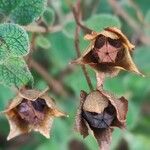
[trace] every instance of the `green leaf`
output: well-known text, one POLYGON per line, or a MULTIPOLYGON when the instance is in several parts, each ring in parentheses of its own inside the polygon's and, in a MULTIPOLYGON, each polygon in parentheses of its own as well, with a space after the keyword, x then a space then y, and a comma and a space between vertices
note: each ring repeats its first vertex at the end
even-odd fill
POLYGON ((6 60, 6 61, 1 64, 0 65, 0 82, 5 85, 10 86, 15 85, 17 87, 21 87, 19 86, 26 85, 28 83, 33 83, 33 78, 24 60, 22 59, 24 58, 18 57, 12 57, 14 58, 10 58, 6 60))
POLYGON ((128 105, 129 105, 128 108, 129 106, 127 117, 127 126, 128 130, 132 130, 137 124, 137 123, 140 118, 140 109, 138 105, 137 105, 132 101, 130 101, 128 105))
POLYGON ((115 128, 112 134, 112 141, 111 145, 110 145, 112 150, 115 150, 118 145, 119 144, 121 140, 123 135, 122 136, 122 132, 119 128, 115 128))
POLYGON ((66 22, 63 29, 63 33, 69 38, 74 38, 76 25, 74 21, 68 21, 70 22, 66 22))
POLYGON ((126 131, 124 138, 125 136, 126 141, 128 142, 129 148, 131 150, 142 150, 140 149, 145 150, 149 150, 150 146, 150 142, 148 141, 150 141, 150 137, 140 134, 135 134, 135 135, 131 133, 127 132, 126 131))
POLYGON ((69 62, 71 62, 74 57, 75 53, 74 46, 73 47, 74 41, 71 39, 70 39, 67 37, 61 32, 55 32, 57 33, 52 33, 48 35, 48 39, 50 40, 51 44, 51 52, 50 50, 51 58, 51 62, 52 60, 55 65, 56 63, 56 68, 59 69, 61 69, 67 66, 69 62))
POLYGON ((97 147, 99 147, 97 142, 95 138, 90 134, 89 136, 85 138, 84 143, 88 148, 90 150, 98 150, 99 148, 97 147))
POLYGON ((140 71, 141 70, 144 74, 147 73, 149 74, 150 72, 149 67, 150 69, 150 63, 149 59, 150 53, 150 46, 143 46, 136 48, 136 49, 133 56, 136 63, 140 71))
POLYGON ((0 62, 1 62, 7 58, 9 56, 23 56, 27 54, 29 50, 29 41, 28 36, 25 30, 19 26, 14 24, 6 24, 8 23, 0 25, 0 62))
POLYGON ((101 31, 105 28, 108 27, 112 27, 114 26, 119 28, 121 27, 121 23, 118 17, 114 16, 115 15, 105 14, 100 14, 96 15, 93 15, 92 17, 85 21, 85 25, 89 27, 91 29, 95 31, 101 32, 99 31, 101 31))
MULTIPOLYGON (((83 89, 88 92, 89 90, 89 86, 88 88, 87 82, 84 75, 82 70, 80 66, 77 66, 77 69, 74 70, 73 74, 68 75, 64 80, 66 84, 70 86, 73 90, 78 95, 80 94, 80 90, 83 89), (80 79, 82 80, 77 80, 80 79)), ((91 80, 93 86, 94 86, 96 85, 95 74, 91 69, 91 68, 88 67, 86 68, 91 80)))
POLYGON ((135 3, 137 8, 138 6, 139 10, 141 10, 144 16, 146 14, 150 7, 149 8, 150 4, 150 1, 148 0, 143 0, 145 1, 141 0, 136 0, 135 3))
POLYGON ((1 85, 0 86, 0 111, 3 111, 8 104, 10 99, 14 98, 15 94, 16 94, 15 91, 14 92, 11 88, 1 85))
POLYGON ((119 96, 123 95, 126 91, 125 87, 121 85, 125 84, 124 83, 124 76, 123 75, 119 75, 119 76, 112 78, 107 78, 104 84, 104 87, 106 90, 116 94, 119 96))
POLYGON ((45 7, 46 1, 47 0, 12 0, 0 0, 0 13, 2 13, 8 18, 12 21, 19 24, 24 25, 26 25, 32 22, 38 18, 43 11, 45 7))
POLYGON ((100 13, 107 13, 105 12, 110 13, 112 13, 112 8, 109 4, 109 1, 105 0, 101 0, 101 2, 100 0, 98 4, 97 2, 97 7, 96 5, 97 11, 95 12, 100 13))
POLYGON ((41 35, 37 37, 36 40, 36 45, 40 47, 40 48, 47 49, 51 47, 50 41, 45 37, 41 35))
POLYGON ((144 19, 146 26, 144 27, 144 31, 147 36, 150 36, 150 26, 149 28, 150 20, 150 10, 149 10, 146 15, 144 19))
POLYGON ((49 8, 47 8, 44 12, 42 17, 43 21, 47 24, 45 25, 49 25, 48 26, 53 24, 55 20, 55 15, 53 9, 49 8))

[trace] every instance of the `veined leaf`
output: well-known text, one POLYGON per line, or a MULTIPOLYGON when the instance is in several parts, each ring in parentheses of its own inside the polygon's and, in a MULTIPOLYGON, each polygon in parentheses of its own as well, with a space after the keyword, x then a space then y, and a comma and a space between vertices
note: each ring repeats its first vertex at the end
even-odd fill
POLYGON ((39 16, 43 11, 45 6, 46 0, 0 0, 0 13, 2 13, 8 18, 12 21, 19 24, 24 25, 26 25, 32 22, 38 18, 39 16))
POLYGON ((42 18, 45 23, 45 24, 49 26, 53 24, 55 20, 55 15, 53 9, 49 8, 47 8, 44 12, 42 18))
POLYGON ((108 27, 112 27, 114 26, 119 28, 121 27, 121 23, 118 17, 114 16, 115 15, 105 14, 96 14, 98 15, 93 15, 92 17, 85 21, 86 26, 87 26, 91 29, 95 31, 101 32, 99 31, 101 31, 105 28, 108 27))
POLYGON ((40 48, 47 49, 51 47, 51 45, 48 39, 45 37, 41 35, 40 37, 39 35, 36 39, 36 45, 40 47, 40 48))
POLYGON ((1 64, 0 65, 0 82, 5 85, 10 86, 15 85, 17 87, 21 87, 19 86, 26 85, 28 83, 33 83, 33 78, 23 58, 19 57, 12 57, 14 58, 9 58, 1 64))
POLYGON ((0 25, 0 62, 1 62, 7 58, 9 56, 22 56, 27 54, 29 50, 29 41, 28 36, 25 30, 23 29, 19 26, 14 24, 9 24, 8 23, 0 25))

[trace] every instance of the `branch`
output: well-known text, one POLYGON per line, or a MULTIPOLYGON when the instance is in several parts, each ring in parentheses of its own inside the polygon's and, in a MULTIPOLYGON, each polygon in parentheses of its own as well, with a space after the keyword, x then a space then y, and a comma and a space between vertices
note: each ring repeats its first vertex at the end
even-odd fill
POLYGON ((63 27, 59 25, 51 27, 47 27, 49 28, 47 29, 44 27, 37 25, 30 25, 26 26, 22 26, 25 30, 30 32, 41 33, 52 32, 56 32, 61 31, 63 27))
POLYGON ((114 0, 108 0, 109 3, 113 9, 116 13, 117 14, 124 19, 133 30, 138 34, 139 38, 140 41, 144 44, 150 45, 150 37, 149 37, 144 34, 142 29, 136 21, 131 18, 128 14, 121 6, 121 5, 118 4, 118 1, 114 0))
POLYGON ((56 76, 56 78, 60 80, 61 81, 67 76, 73 72, 75 68, 75 65, 71 64, 69 64, 63 69, 65 70, 61 70, 56 76))
POLYGON ((105 73, 101 72, 96 72, 96 77, 97 83, 96 81, 97 85, 97 88, 100 92, 102 90, 104 82, 106 75, 105 73))
MULTIPOLYGON (((75 37, 74 41, 76 52, 78 57, 82 56, 81 55, 79 44, 79 38, 80 28, 84 29, 84 30, 88 29, 83 26, 81 26, 80 21, 79 21, 81 17, 80 6, 80 0, 78 0, 77 3, 77 9, 74 8, 76 7, 71 7, 73 8, 72 11, 77 13, 74 14, 74 17, 76 21, 77 25, 75 33, 75 37)), ((88 85, 91 91, 92 90, 93 90, 92 82, 91 81, 87 71, 85 65, 82 65, 81 67, 85 77, 88 85)))
MULTIPOLYGON (((42 33, 53 32, 57 32, 62 31, 64 24, 61 23, 57 25, 52 26, 50 25, 51 26, 46 26, 46 27, 39 25, 43 22, 42 21, 41 19, 39 23, 38 21, 37 24, 25 26, 22 26, 26 31, 38 33, 42 33)), ((67 22, 71 20, 73 20, 73 16, 72 13, 70 13, 66 15, 65 15, 64 19, 66 23, 67 22)))
POLYGON ((30 59, 30 63, 29 66, 35 70, 35 71, 41 75, 48 84, 49 88, 50 88, 56 92, 56 93, 60 95, 61 94, 65 96, 68 95, 64 89, 63 85, 58 81, 55 79, 45 70, 44 69, 42 66, 32 59, 30 59))
POLYGON ((82 3, 78 2, 79 0, 77 2, 77 6, 72 6, 74 5, 70 4, 70 7, 72 11, 76 24, 86 33, 90 33, 93 31, 91 29, 87 27, 81 22, 81 18, 79 16, 81 15, 80 6, 80 4, 82 3))

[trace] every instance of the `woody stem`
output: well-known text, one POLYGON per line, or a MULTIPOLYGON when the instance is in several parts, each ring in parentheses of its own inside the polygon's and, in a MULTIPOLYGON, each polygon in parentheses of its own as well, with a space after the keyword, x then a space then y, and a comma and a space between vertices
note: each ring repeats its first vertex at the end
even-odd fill
POLYGON ((98 72, 96 72, 96 76, 97 84, 97 89, 100 90, 101 90, 105 79, 105 73, 100 72, 102 73, 98 72))
MULTIPOLYGON (((77 22, 77 24, 75 32, 75 36, 74 41, 76 52, 78 57, 82 56, 81 55, 79 44, 79 38, 80 28, 81 28, 77 22)), ((82 65, 81 67, 84 75, 86 79, 88 85, 91 91, 93 90, 93 88, 91 80, 86 68, 85 65, 82 65)), ((73 12, 75 20, 78 20, 76 19, 77 17, 79 21, 80 19, 78 18, 81 18, 81 12, 79 11, 80 9, 80 0, 78 0, 77 3, 77 9, 79 9, 75 11, 75 8, 73 9, 74 11, 73 12), (78 12, 79 13, 74 13, 74 12, 78 12)))

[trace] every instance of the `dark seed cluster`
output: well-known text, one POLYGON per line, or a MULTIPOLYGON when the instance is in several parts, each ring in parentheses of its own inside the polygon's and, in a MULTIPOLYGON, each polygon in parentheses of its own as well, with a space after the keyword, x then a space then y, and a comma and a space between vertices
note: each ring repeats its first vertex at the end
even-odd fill
POLYGON ((102 113, 95 113, 82 110, 82 115, 83 117, 88 123, 91 128, 101 128, 106 129, 104 128, 109 128, 109 127, 112 123, 115 118, 116 115, 115 108, 111 105, 107 107, 107 109, 106 107, 102 113))
POLYGON ((123 47, 122 43, 120 39, 112 39, 108 37, 102 36, 104 35, 99 35, 96 39, 94 44, 94 48, 92 50, 93 55, 99 64, 100 63, 116 63, 116 60, 117 62, 119 56, 118 55, 121 51, 123 47))
POLYGON ((18 114, 21 118, 22 119, 26 122, 30 124, 34 124, 35 125, 40 123, 44 118, 44 111, 47 106, 45 100, 44 100, 40 98, 38 98, 38 99, 34 101, 30 101, 26 99, 23 99, 21 103, 17 106, 17 110, 18 114))

